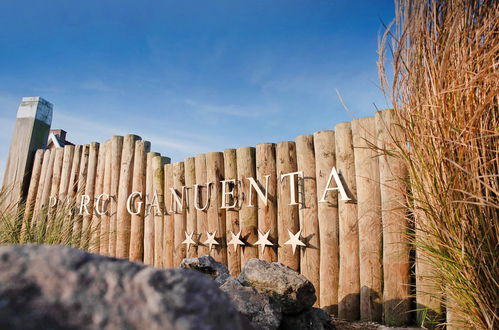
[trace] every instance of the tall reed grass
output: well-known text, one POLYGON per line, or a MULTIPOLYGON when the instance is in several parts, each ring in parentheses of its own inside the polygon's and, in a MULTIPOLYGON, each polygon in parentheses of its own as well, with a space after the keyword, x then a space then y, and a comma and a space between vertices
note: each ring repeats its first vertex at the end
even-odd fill
POLYGON ((433 322, 447 322, 448 328, 499 329, 499 173, 499 0, 434 0, 422 1, 396 0, 396 20, 389 26, 380 43, 379 73, 382 86, 395 108, 408 145, 398 145, 396 156, 404 160, 411 176, 411 188, 407 193, 411 221, 415 221, 416 234, 414 240, 417 256, 417 280, 428 285, 418 293, 418 300, 428 303, 437 315, 446 310, 439 310, 440 305, 447 307, 447 321, 428 317, 431 313, 420 313, 422 325, 431 327, 433 322))

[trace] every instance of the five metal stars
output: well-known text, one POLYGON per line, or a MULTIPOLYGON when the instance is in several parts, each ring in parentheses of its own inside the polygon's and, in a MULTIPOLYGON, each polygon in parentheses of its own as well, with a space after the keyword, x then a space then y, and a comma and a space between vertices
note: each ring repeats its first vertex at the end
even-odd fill
POLYGON ((235 234, 231 232, 232 238, 227 244, 229 245, 233 245, 234 247, 234 251, 236 251, 238 245, 244 246, 245 244, 244 242, 240 240, 241 230, 236 234, 238 235, 233 235, 235 234))
POLYGON ((208 231, 207 233, 208 239, 203 243, 206 245, 208 245, 209 249, 210 252, 211 250, 213 245, 219 245, 219 244, 215 239, 216 231, 214 231, 211 235, 208 231))
POLYGON ((195 246, 196 245, 197 245, 195 241, 193 239, 194 232, 190 234, 189 235, 186 231, 185 234, 186 239, 181 243, 187 245, 187 250, 189 250, 191 244, 195 246))
POLYGON ((296 248, 298 246, 306 246, 300 239, 301 230, 300 230, 295 234, 293 235, 291 231, 288 230, 288 232, 290 239, 283 244, 291 245, 292 246, 293 254, 295 254, 296 248))
POLYGON ((260 245, 261 247, 261 251, 263 254, 265 247, 266 246, 273 246, 273 245, 268 239, 268 235, 269 237, 270 230, 265 233, 264 236, 258 229, 258 234, 259 238, 258 239, 254 244, 255 245, 260 245))

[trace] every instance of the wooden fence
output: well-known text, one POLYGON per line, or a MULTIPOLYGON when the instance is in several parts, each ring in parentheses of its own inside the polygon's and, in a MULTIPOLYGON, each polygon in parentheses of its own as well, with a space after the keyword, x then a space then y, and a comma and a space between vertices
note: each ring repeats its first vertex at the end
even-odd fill
POLYGON ((314 284, 317 292, 317 305, 349 320, 383 321, 389 324, 405 324, 411 321, 411 263, 407 232, 404 186, 399 179, 408 174, 399 160, 377 153, 372 146, 390 148, 399 135, 392 110, 384 110, 371 117, 338 124, 331 130, 297 137, 295 141, 259 144, 255 147, 244 147, 198 155, 170 165, 170 159, 150 150, 151 144, 135 135, 115 136, 106 142, 36 151, 26 202, 25 219, 35 218, 44 208, 55 209, 68 202, 75 204, 70 234, 79 247, 96 253, 139 261, 158 267, 177 267, 184 257, 194 257, 208 254, 227 265, 233 275, 237 275, 248 260, 254 258, 280 262, 302 273, 314 284), (348 198, 341 195, 341 185, 348 198))

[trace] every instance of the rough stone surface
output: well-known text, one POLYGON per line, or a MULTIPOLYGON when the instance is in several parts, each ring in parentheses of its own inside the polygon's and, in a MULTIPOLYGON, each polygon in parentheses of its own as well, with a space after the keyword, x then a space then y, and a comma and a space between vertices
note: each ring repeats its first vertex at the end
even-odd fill
POLYGON ((335 329, 335 326, 332 324, 331 319, 322 309, 316 308, 311 308, 301 313, 294 315, 285 315, 282 321, 280 330, 293 330, 297 329, 310 330, 330 330, 335 329))
POLYGON ((217 261, 210 256, 203 256, 198 258, 187 258, 182 261, 180 265, 181 268, 194 270, 200 272, 209 276, 214 279, 217 284, 222 285, 230 276, 227 266, 217 261))
POLYGON ((309 308, 313 305, 316 300, 315 289, 312 283, 303 276, 290 268, 282 264, 274 262, 272 263, 257 259, 250 259, 245 265, 240 273, 239 280, 243 285, 252 287, 261 293, 269 296, 278 301, 282 308, 283 314, 296 314, 309 308))
POLYGON ((229 296, 236 307, 245 317, 247 317, 254 327, 256 329, 268 330, 277 329, 280 325, 282 316, 280 306, 269 297, 259 293, 253 288, 244 286, 237 280, 231 277, 225 281, 225 283, 219 288, 229 296))
POLYGON ((130 262, 91 254, 61 246, 26 245, 0 247, 0 329, 204 329, 241 329, 240 315, 228 298, 212 280, 195 272, 182 269, 161 270, 130 262))

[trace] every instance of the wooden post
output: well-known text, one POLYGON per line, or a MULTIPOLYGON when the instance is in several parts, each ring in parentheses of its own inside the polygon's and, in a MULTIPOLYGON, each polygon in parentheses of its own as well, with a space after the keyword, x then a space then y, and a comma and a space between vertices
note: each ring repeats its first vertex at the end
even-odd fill
POLYGON ((276 149, 276 169, 278 180, 278 188, 277 192, 278 206, 278 238, 279 242, 278 257, 279 262, 297 271, 300 269, 300 247, 297 247, 297 252, 293 253, 292 246, 283 244, 290 238, 288 230, 294 235, 300 230, 299 221, 299 214, 298 205, 290 205, 290 199, 291 191, 297 191, 297 184, 298 180, 294 180, 295 184, 291 185, 290 177, 281 179, 281 175, 289 173, 293 173, 297 171, 296 152, 296 148, 295 143, 286 141, 278 143, 276 149))
MULTIPOLYGON (((200 208, 203 208, 207 201, 206 197, 208 193, 206 185, 207 184, 206 171, 206 158, 205 154, 196 155, 195 160, 196 182, 198 185, 199 192, 198 193, 199 199, 198 201, 200 208)), ((196 238, 198 243, 198 256, 203 256, 209 254, 208 247, 202 243, 207 239, 206 234, 208 230, 207 219, 207 210, 196 210, 197 228, 197 234, 196 238)))
POLYGON ((53 167, 51 184, 49 197, 47 231, 54 223, 56 214, 54 214, 57 208, 59 187, 61 179, 61 175, 62 167, 63 163, 64 149, 60 147, 55 149, 55 157, 53 167))
MULTIPOLYGON (((232 205, 235 200, 237 200, 237 164, 236 149, 226 149, 224 152, 224 168, 225 180, 234 180, 234 185, 229 186, 234 188, 234 197, 230 201, 227 195, 226 197, 228 205, 232 205)), ((241 268, 241 246, 235 245, 236 246, 227 246, 227 250, 228 268, 231 275, 236 277, 240 274, 241 268)), ((239 207, 226 209, 226 236, 228 241, 232 238, 232 234, 237 235, 240 229, 239 220, 239 207)))
POLYGON ((145 205, 144 228, 144 264, 152 266, 154 265, 154 216, 150 211, 149 213, 150 204, 154 194, 153 179, 152 160, 155 156, 159 156, 159 153, 153 152, 148 152, 146 157, 146 194, 144 200, 146 201, 145 205))
POLYGON ((78 176, 77 195, 76 202, 77 202, 75 211, 76 215, 74 219, 73 226, 71 244, 72 246, 77 248, 80 247, 81 238, 82 230, 82 222, 83 216, 80 212, 80 207, 82 196, 85 192, 85 188, 87 177, 88 164, 89 150, 89 145, 82 146, 80 161, 78 176))
POLYGON ((248 245, 242 246, 241 257, 241 267, 243 267, 250 258, 258 258, 258 247, 253 245, 258 239, 257 229, 258 225, 257 195, 253 193, 251 202, 249 199, 249 194, 250 186, 248 178, 256 178, 256 161, 255 148, 251 147, 243 147, 237 149, 237 168, 239 185, 238 194, 238 198, 240 207, 239 216, 240 220, 241 238, 248 245), (248 207, 250 201, 253 207, 248 207))
POLYGON ((226 233, 226 228, 225 210, 221 208, 221 200, 222 196, 221 187, 221 181, 223 180, 224 170, 224 164, 223 153, 219 152, 211 152, 206 155, 207 181, 213 183, 211 186, 211 197, 207 215, 208 221, 208 232, 212 234, 216 231, 215 238, 219 245, 214 245, 212 249, 209 252, 214 259, 227 265, 226 233))
POLYGON ((339 200, 339 233, 340 255, 339 292, 338 297, 339 303, 338 310, 338 314, 340 318, 348 320, 355 320, 359 319, 360 311, 360 290, 359 247, 357 216, 355 167, 353 145, 351 126, 350 122, 346 122, 335 125, 336 159, 336 164, 338 173, 350 200, 339 200))
POLYGON ((163 230, 164 206, 164 168, 161 156, 156 156, 152 158, 153 181, 153 194, 151 211, 154 219, 154 233, 155 235, 154 240, 155 244, 154 249, 154 266, 159 267, 163 266, 163 243, 164 245, 163 230))
MULTIPOLYGON (((165 213, 168 212, 169 213, 164 215, 163 242, 163 246, 162 251, 163 255, 162 266, 169 268, 176 267, 174 264, 174 234, 175 230, 174 223, 174 213, 169 211, 171 206, 172 198, 171 194, 167 193, 164 198, 165 204, 165 213)), ((173 164, 166 164, 163 166, 164 170, 164 191, 170 191, 170 188, 174 187, 173 178, 173 164)))
POLYGON ((42 190, 42 194, 40 204, 40 216, 36 220, 38 225, 44 223, 47 219, 48 212, 49 208, 50 195, 52 184, 53 172, 56 155, 56 150, 53 150, 50 155, 50 157, 46 173, 45 174, 44 185, 42 190))
POLYGON ((142 262, 144 254, 144 221, 145 207, 144 202, 146 199, 144 195, 146 191, 146 174, 147 158, 146 154, 150 151, 150 142, 139 140, 135 142, 135 150, 133 172, 132 193, 140 193, 142 197, 137 197, 140 204, 136 202, 134 204, 133 214, 131 216, 130 251, 129 258, 130 261, 135 261, 142 262))
POLYGON ((100 144, 97 163, 95 179, 94 198, 94 208, 92 211, 92 215, 90 225, 90 234, 89 251, 93 253, 99 253, 101 234, 101 227, 102 215, 100 214, 102 210, 102 205, 103 203, 101 194, 103 194, 104 185, 105 155, 106 155, 107 143, 105 142, 100 144))
POLYGON ((111 140, 112 155, 111 156, 111 186, 110 197, 111 195, 110 204, 111 208, 110 217, 109 242, 109 256, 116 256, 117 230, 118 196, 120 177, 120 171, 121 161, 124 139, 122 136, 113 136, 111 140))
POLYGON ((105 164, 104 169, 103 192, 109 196, 104 199, 105 214, 102 216, 101 225, 101 229, 100 246, 99 250, 101 254, 105 255, 109 255, 109 241, 110 219, 110 203, 111 199, 110 195, 111 187, 111 179, 112 175, 111 171, 112 165, 112 141, 108 140, 106 143, 105 164))
POLYGON ((36 196, 35 204, 31 221, 31 229, 37 224, 40 214, 42 207, 43 191, 45 184, 46 175, 48 170, 49 165, 51 156, 51 150, 45 150, 43 154, 42 168, 41 170, 39 182, 37 189, 36 196))
MULTIPOLYGON (((402 161, 384 153, 379 159, 381 199, 381 212, 383 228, 383 267, 384 281, 383 300, 384 320, 386 324, 396 326, 406 324, 410 321, 410 274, 409 251, 407 236, 408 227, 405 200, 406 183, 402 180, 407 178, 407 171, 402 161)), ((402 133, 396 121, 396 116, 393 110, 385 110, 376 113, 377 147, 390 151, 394 150, 394 142, 400 143, 402 133)))
POLYGON ((68 201, 70 205, 75 202, 74 198, 77 192, 78 182, 79 170, 81 158, 81 154, 83 146, 77 144, 74 149, 73 159, 72 161, 68 187, 66 194, 68 201))
MULTIPOLYGON (((189 157, 184 161, 185 167, 185 186, 187 187, 186 194, 186 207, 187 215, 186 226, 186 230, 188 234, 193 234, 193 240, 197 232, 197 226, 196 209, 194 205, 194 191, 193 187, 196 182, 195 171, 195 157, 189 157)), ((190 258, 193 257, 197 257, 197 245, 191 245, 186 251, 186 257, 190 258)))
POLYGON ((35 205, 37 192, 42 170, 42 165, 44 156, 44 152, 42 149, 36 150, 33 167, 25 208, 22 225, 21 232, 21 243, 25 243, 27 236, 27 231, 31 224, 33 212, 35 205))
POLYGON ((58 199, 57 212, 59 217, 63 217, 62 232, 64 235, 64 239, 63 237, 64 244, 69 244, 71 235, 73 225, 71 220, 72 218, 72 212, 74 212, 74 205, 71 205, 68 198, 68 194, 69 186, 71 179, 71 173, 75 150, 75 146, 71 145, 65 145, 64 148, 63 164, 61 174, 61 181, 59 186, 58 199))
POLYGON ((356 177, 359 243, 360 269, 360 319, 366 321, 381 321, 382 315, 382 242, 381 203, 378 159, 372 146, 376 145, 376 126, 374 117, 367 117, 351 121, 353 140, 356 177))
MULTIPOLYGON (((174 221, 174 267, 179 267, 181 262, 186 256, 186 245, 182 243, 185 239, 186 225, 186 217, 185 194, 184 188, 185 184, 185 169, 184 162, 177 162, 173 164, 173 188, 181 199, 182 206, 178 205, 174 199, 172 208, 174 221)), ((174 192, 170 191, 168 192, 170 195, 174 192)))
MULTIPOLYGON (((300 204, 299 214, 301 234, 307 245, 304 249, 301 249, 301 257, 300 272, 315 285, 316 292, 320 292, 320 257, 318 212, 315 161, 313 135, 302 135, 296 138, 296 148, 298 171, 303 172, 303 178, 301 179, 300 204)), ((320 306, 320 295, 316 301, 315 306, 320 306)))
POLYGON ((88 199, 88 206, 83 211, 83 215, 82 230, 80 246, 84 249, 87 250, 89 246, 90 240, 91 223, 93 214, 94 206, 95 187, 97 167, 99 149, 100 145, 96 142, 92 142, 89 147, 88 170, 86 179, 85 190, 85 194, 88 199))
POLYGON ((278 237, 277 222, 277 189, 276 166, 276 153, 275 144, 271 143, 263 143, 256 146, 256 178, 259 185, 267 195, 267 206, 260 200, 258 200, 258 229, 263 234, 269 232, 269 240, 274 246, 266 246, 263 252, 258 248, 259 258, 271 262, 277 262, 278 237), (268 177, 268 188, 265 190, 267 179, 268 177))
MULTIPOLYGON (((337 191, 329 191, 324 198, 325 202, 319 202, 318 207, 319 232, 320 242, 320 290, 319 295, 321 308, 337 316, 338 314, 338 296, 339 264, 338 199, 337 191)), ((314 134, 314 145, 316 161, 317 195, 317 199, 320 201, 323 197, 325 189, 330 186, 334 187, 334 183, 328 186, 328 181, 332 168, 336 166, 335 147, 335 135, 334 131, 319 131, 314 134)))
POLYGON ((129 134, 124 137, 120 171, 120 176, 118 194, 117 221, 117 232, 116 253, 116 257, 121 258, 128 258, 129 256, 131 222, 131 216, 127 210, 126 203, 128 198, 131 193, 132 186, 133 172, 134 154, 135 142, 141 138, 138 136, 129 134))
POLYGON ((18 109, 17 115, 4 174, 3 185, 3 190, 7 192, 7 196, 0 207, 7 209, 8 207, 17 203, 27 196, 31 174, 35 153, 37 149, 45 149, 52 119, 52 104, 39 97, 24 97, 18 109))

